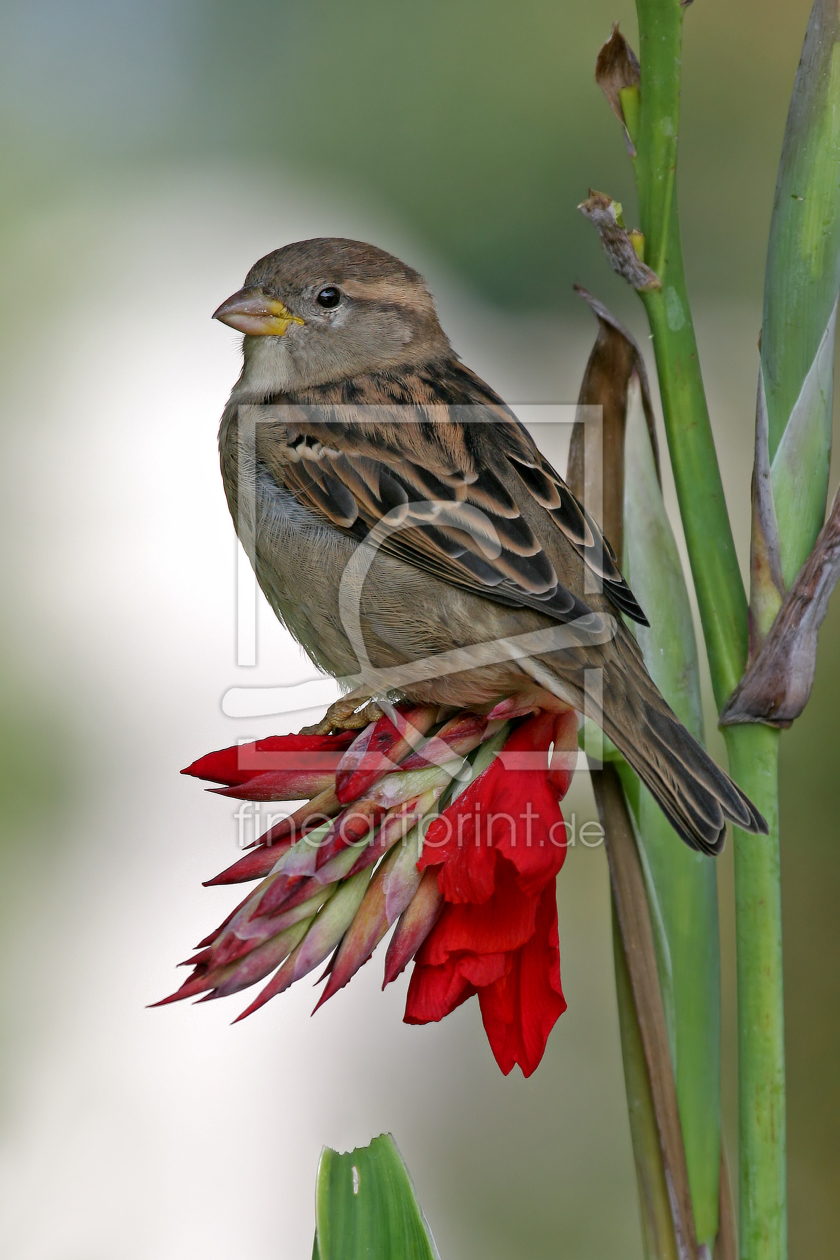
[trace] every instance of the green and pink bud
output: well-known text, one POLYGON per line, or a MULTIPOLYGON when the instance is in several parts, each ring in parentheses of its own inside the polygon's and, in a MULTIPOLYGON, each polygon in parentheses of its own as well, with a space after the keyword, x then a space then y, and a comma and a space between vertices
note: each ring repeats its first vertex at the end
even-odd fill
POLYGON ((253 801, 310 798, 262 835, 256 846, 209 884, 260 881, 189 960, 191 975, 162 1005, 193 996, 205 1000, 226 996, 271 977, 240 1018, 252 1013, 326 961, 326 984, 318 1006, 346 985, 392 931, 385 959, 385 984, 393 980, 414 960, 406 1018, 410 1023, 438 1019, 474 992, 478 996, 491 1045, 504 1072, 517 1062, 528 1075, 540 1059, 550 1027, 565 1005, 560 991, 554 882, 565 855, 566 831, 558 803, 567 790, 577 753, 577 720, 574 712, 547 713, 512 699, 486 715, 463 712, 441 723, 434 708, 393 708, 358 734, 281 736, 214 752, 192 764, 185 773, 210 780, 222 794, 253 801), (536 1024, 528 1003, 540 1006, 536 1024))

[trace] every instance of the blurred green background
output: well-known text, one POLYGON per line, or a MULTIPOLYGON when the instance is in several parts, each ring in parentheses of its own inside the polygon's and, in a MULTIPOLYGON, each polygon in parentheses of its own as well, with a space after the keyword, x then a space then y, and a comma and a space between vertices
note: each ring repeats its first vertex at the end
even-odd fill
MULTIPOLYGON (((174 774, 197 754, 248 733, 220 715, 218 696, 242 674, 233 666, 233 545, 214 458, 215 423, 238 367, 234 341, 207 318, 259 254, 303 234, 367 235, 426 271, 461 354, 515 402, 574 400, 593 329, 570 287, 580 280, 646 337, 635 299, 610 272, 577 206, 592 186, 618 197, 634 222, 632 178, 619 129, 593 82, 594 57, 615 19, 634 42, 634 9, 624 0, 387 4, 379 0, 202 0, 6 0, 0 7, 0 289, 4 552, 0 726, 3 788, 0 1149, 3 1254, 19 1260, 307 1255, 318 1147, 362 1144, 381 1129, 393 1129, 445 1257, 638 1257, 641 1251, 613 1003, 604 854, 575 849, 560 879, 561 947, 568 1008, 532 1081, 499 1077, 470 1004, 440 1028, 404 1029, 400 994, 378 995, 377 960, 310 1024, 308 992, 231 1031, 232 1010, 144 1012, 142 1005, 172 988, 172 965, 227 907, 197 883, 230 859, 231 813, 174 774)), ((686 13, 680 195, 687 265, 724 477, 744 565, 763 264, 782 131, 809 7, 803 0, 699 0, 686 13)), ((811 707, 783 740, 782 776, 792 1255, 834 1257, 840 1225, 840 959, 835 696, 840 678, 840 604, 821 632, 821 654, 811 707)), ((730 1154, 735 1146, 731 851, 720 861, 726 971, 725 1084, 730 1154)), ((259 679, 274 681, 306 666, 263 615, 259 679)), ((569 799, 581 822, 593 805, 584 781, 569 799)))

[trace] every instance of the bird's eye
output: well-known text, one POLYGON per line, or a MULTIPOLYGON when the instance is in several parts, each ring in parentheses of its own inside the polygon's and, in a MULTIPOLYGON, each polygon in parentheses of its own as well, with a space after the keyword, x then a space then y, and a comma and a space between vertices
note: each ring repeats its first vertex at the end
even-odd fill
POLYGON ((338 288, 332 286, 328 286, 319 291, 316 301, 321 307, 329 309, 336 307, 339 303, 341 299, 341 294, 338 288))

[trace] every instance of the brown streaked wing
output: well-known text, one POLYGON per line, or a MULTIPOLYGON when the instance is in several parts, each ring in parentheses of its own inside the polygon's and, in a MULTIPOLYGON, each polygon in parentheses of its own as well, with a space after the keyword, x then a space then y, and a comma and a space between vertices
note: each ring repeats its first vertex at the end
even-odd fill
POLYGON ((584 563, 604 581, 604 592, 619 610, 643 624, 647 622, 620 573, 608 543, 509 409, 479 378, 455 360, 386 380, 374 377, 353 381, 353 407, 343 405, 347 387, 323 387, 298 400, 297 418, 288 428, 286 458, 274 439, 259 453, 269 472, 303 503, 360 540, 390 511, 401 523, 381 544, 384 550, 451 583, 507 605, 531 607, 564 622, 588 614, 592 609, 565 586, 531 526, 536 516, 553 523, 584 563), (480 408, 489 421, 491 449, 472 435, 465 408, 480 408), (440 398, 434 405, 417 405, 416 398, 440 398), (370 398, 373 409, 358 405, 361 397, 370 398), (405 406, 414 411, 406 423, 405 406))

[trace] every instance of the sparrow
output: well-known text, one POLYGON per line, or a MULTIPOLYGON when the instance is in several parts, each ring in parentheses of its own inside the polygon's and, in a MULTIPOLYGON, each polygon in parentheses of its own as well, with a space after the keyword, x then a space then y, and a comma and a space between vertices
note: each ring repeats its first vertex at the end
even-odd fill
POLYGON ((497 393, 459 360, 441 326, 429 291, 420 273, 377 247, 348 239, 320 238, 287 245, 261 258, 248 272, 244 287, 219 306, 213 317, 243 333, 243 368, 222 415, 219 437, 221 473, 233 521, 271 608, 317 666, 340 679, 391 669, 410 702, 487 712, 504 698, 560 712, 570 707, 592 715, 653 795, 679 836, 692 848, 714 855, 723 847, 727 818, 748 832, 767 832, 766 823, 750 801, 689 734, 654 686, 626 620, 648 624, 598 526, 497 393))

